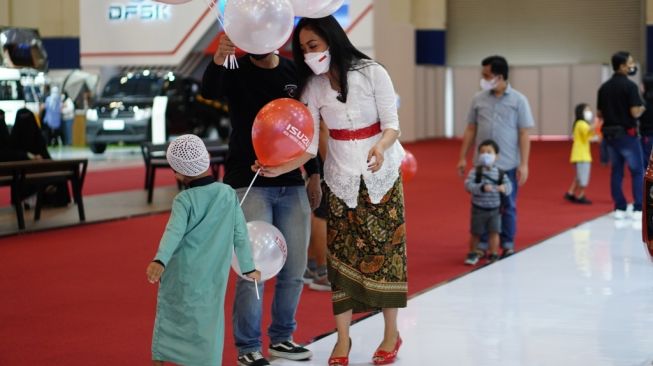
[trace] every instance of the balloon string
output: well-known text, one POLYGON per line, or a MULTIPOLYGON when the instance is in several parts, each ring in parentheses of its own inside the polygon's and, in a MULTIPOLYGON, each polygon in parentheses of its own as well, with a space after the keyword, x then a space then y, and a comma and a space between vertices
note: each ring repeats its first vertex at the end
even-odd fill
POLYGON ((257 300, 261 300, 260 299, 258 288, 258 283, 256 279, 254 279, 254 280, 256 295, 257 300))
POLYGON ((254 177, 248 187, 242 199, 241 200, 240 205, 241 207, 250 190, 254 182, 259 174, 261 170, 261 168, 259 168, 256 173, 254 177))
MULTIPOLYGON (((219 7, 219 0, 205 0, 206 3, 210 10, 214 12, 217 19, 223 31, 225 28, 223 20, 223 16, 220 12, 219 7)), ((228 55, 225 59, 223 66, 228 69, 234 69, 238 68, 238 64, 235 55, 228 55)))

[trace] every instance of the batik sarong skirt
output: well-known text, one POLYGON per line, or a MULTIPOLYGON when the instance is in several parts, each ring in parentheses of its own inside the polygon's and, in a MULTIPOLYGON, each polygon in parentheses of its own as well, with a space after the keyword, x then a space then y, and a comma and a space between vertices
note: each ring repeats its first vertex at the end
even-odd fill
POLYGON ((407 306, 407 274, 403 188, 400 177, 379 203, 375 204, 371 203, 365 183, 361 177, 357 207, 352 209, 331 192, 327 190, 328 200, 327 237, 328 257, 328 276, 332 286, 332 295, 333 311, 335 315, 351 310, 356 313, 365 312, 386 308, 398 308, 407 306))

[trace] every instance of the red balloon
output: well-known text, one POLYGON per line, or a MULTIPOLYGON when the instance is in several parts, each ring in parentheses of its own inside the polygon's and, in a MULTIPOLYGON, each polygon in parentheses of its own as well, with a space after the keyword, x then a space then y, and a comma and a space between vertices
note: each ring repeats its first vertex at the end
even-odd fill
POLYGON ((417 170, 417 163, 416 159, 412 153, 407 150, 405 152, 405 156, 402 160, 401 164, 401 168, 402 182, 406 183, 410 182, 416 174, 417 170))
POLYGON ((314 122, 309 110, 303 103, 291 98, 281 98, 272 101, 265 105, 258 113, 254 121, 252 129, 252 142, 258 161, 264 166, 277 166, 290 161, 302 155, 311 144, 314 134, 314 122))

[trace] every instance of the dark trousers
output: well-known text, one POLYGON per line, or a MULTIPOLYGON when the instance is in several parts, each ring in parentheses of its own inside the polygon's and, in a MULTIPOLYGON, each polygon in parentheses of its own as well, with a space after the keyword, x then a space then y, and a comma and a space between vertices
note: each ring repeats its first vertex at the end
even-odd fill
POLYGON ((642 196, 644 168, 642 147, 640 143, 640 139, 636 136, 625 135, 620 137, 606 140, 608 146, 611 165, 611 175, 610 188, 615 210, 626 210, 627 206, 627 202, 622 190, 622 186, 625 164, 629 168, 632 182, 631 186, 633 198, 633 211, 642 211, 642 196))

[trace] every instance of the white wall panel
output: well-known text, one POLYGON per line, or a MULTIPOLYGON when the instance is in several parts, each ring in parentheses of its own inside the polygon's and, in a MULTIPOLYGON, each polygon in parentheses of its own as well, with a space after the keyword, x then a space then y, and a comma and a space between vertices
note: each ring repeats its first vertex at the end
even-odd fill
POLYGON ((486 56, 493 54, 505 55, 511 64, 530 65, 592 63, 609 62, 611 54, 621 49, 631 51, 638 60, 643 57, 644 0, 449 0, 447 6, 447 65, 476 65, 486 56))
POLYGON ((570 97, 571 87, 571 66, 549 66, 541 68, 541 102, 540 117, 535 119, 539 122, 537 125, 540 134, 547 135, 570 135, 573 113, 573 108, 570 97))
POLYGON ((540 68, 536 67, 516 67, 510 69, 509 79, 511 83, 511 86, 526 96, 529 102, 535 121, 535 127, 532 129, 531 134, 541 134, 541 128, 542 128, 540 119, 541 101, 541 84, 540 86, 541 75, 540 68))

